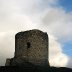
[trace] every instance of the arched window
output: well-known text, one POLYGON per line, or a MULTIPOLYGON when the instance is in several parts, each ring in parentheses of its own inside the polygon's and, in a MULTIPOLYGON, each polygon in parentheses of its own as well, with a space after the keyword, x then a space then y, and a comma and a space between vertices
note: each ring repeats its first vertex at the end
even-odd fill
POLYGON ((27 49, 31 47, 31 46, 30 42, 27 42, 27 49))

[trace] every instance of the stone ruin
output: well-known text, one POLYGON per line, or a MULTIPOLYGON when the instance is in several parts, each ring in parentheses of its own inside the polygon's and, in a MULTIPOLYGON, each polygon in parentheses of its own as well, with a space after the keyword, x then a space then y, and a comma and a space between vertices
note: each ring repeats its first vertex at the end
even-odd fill
POLYGON ((7 58, 5 66, 16 66, 27 65, 25 64, 29 63, 40 66, 44 66, 49 65, 48 56, 48 49, 49 45, 48 47, 49 43, 48 45, 49 41, 48 43, 48 37, 47 33, 45 33, 39 30, 35 29, 27 31, 17 33, 15 36, 15 51, 14 58, 8 59, 7 58))

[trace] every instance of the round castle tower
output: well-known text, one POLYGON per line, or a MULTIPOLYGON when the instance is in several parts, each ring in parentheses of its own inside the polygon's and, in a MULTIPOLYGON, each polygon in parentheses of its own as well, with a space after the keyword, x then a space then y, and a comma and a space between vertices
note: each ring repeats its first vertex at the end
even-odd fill
POLYGON ((31 30, 17 33, 15 36, 15 54, 14 58, 11 59, 10 62, 11 65, 16 65, 23 64, 27 62, 37 65, 46 66, 44 65, 49 65, 48 60, 48 44, 49 46, 48 41, 48 37, 47 33, 45 33, 39 30, 33 29, 35 30, 31 30))

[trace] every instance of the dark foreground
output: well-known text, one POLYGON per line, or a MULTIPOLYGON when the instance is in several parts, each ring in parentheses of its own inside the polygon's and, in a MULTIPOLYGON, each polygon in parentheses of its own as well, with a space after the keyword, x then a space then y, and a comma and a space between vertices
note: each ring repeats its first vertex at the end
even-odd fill
POLYGON ((54 67, 50 67, 46 66, 47 67, 34 66, 4 66, 6 67, 2 66, 0 68, 0 72, 72 72, 72 69, 62 67, 58 68, 54 67))

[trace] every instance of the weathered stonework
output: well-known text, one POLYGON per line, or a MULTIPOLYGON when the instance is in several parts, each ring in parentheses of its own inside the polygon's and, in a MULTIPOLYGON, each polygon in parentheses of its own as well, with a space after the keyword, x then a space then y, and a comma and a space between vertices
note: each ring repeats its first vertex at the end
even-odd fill
POLYGON ((40 66, 49 65, 48 60, 48 37, 47 33, 45 33, 39 30, 28 30, 30 31, 21 32, 17 33, 15 37, 15 54, 14 58, 10 59, 9 58, 6 64, 8 66, 9 64, 9 66, 24 65, 29 62, 30 63, 37 65, 42 65, 40 66))

